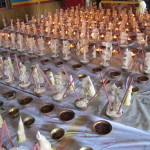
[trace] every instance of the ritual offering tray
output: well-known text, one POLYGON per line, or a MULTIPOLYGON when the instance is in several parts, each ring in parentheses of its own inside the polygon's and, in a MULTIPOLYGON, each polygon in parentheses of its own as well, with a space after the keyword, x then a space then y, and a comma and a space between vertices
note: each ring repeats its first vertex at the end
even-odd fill
POLYGON ((44 65, 46 65, 50 62, 49 59, 44 59, 40 61, 42 62, 41 63, 44 65))
POLYGON ((142 84, 145 84, 147 81, 148 83, 149 77, 145 76, 138 76, 137 79, 138 82, 142 84))
POLYGON ((58 116, 59 116, 59 119, 66 123, 71 121, 73 118, 74 120, 75 114, 72 110, 66 110, 61 112, 60 112, 58 116))
POLYGON ((110 76, 115 79, 120 77, 121 76, 121 72, 117 71, 112 71, 111 73, 110 71, 110 76))
POLYGON ((13 107, 9 109, 8 112, 7 112, 10 117, 14 118, 18 116, 19 114, 19 109, 15 107, 13 107))
POLYGON ((106 121, 102 120, 95 122, 93 126, 93 130, 98 134, 100 135, 104 135, 108 134, 112 131, 112 127, 110 123, 106 121))
POLYGON ((18 99, 18 103, 24 107, 28 107, 31 103, 33 100, 33 98, 29 96, 23 98, 19 100, 18 99))
POLYGON ((26 117, 23 121, 24 125, 29 128, 32 127, 33 123, 34 125, 35 119, 36 118, 30 117, 26 117))
POLYGON ((55 106, 54 104, 48 103, 43 105, 42 105, 40 109, 40 112, 46 115, 52 114, 50 113, 54 110, 55 106))
POLYGON ((52 138, 52 139, 56 140, 60 140, 64 137, 65 133, 64 129, 60 128, 56 128, 52 130, 50 134, 52 138))
POLYGON ((15 98, 16 96, 16 91, 12 91, 14 90, 10 91, 9 91, 3 94, 3 98, 4 96, 7 100, 11 100, 15 98))
POLYGON ((79 71, 81 69, 82 65, 80 64, 76 64, 72 66, 73 69, 77 71, 79 71))
POLYGON ((93 73, 98 74, 102 71, 102 68, 101 67, 97 67, 92 69, 93 73))
POLYGON ((87 77, 87 75, 85 74, 79 74, 78 77, 80 81, 87 77))
POLYGON ((83 147, 78 150, 94 150, 90 147, 83 147))

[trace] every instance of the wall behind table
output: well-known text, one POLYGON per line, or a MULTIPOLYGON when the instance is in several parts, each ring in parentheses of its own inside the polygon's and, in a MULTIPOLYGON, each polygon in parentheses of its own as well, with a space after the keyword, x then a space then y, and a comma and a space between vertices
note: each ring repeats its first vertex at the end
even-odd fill
POLYGON ((29 16, 29 18, 30 20, 33 15, 36 16, 38 15, 36 14, 46 14, 48 11, 55 12, 55 11, 57 8, 61 8, 61 3, 60 1, 56 1, 56 2, 45 3, 38 5, 32 5, 21 7, 14 8, 6 10, 0 11, 0 28, 4 27, 3 26, 3 24, 2 19, 5 18, 6 20, 6 24, 8 24, 9 23, 10 25, 10 19, 12 19, 16 20, 17 18, 24 19, 25 19, 25 14, 28 14, 29 16))

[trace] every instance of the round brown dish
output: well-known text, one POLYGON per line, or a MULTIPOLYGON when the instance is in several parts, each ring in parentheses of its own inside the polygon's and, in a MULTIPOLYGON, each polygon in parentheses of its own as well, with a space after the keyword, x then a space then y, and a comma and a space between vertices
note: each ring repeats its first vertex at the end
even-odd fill
POLYGON ((111 132, 112 130, 112 126, 109 122, 102 120, 95 122, 93 126, 93 129, 97 134, 101 135, 105 135, 111 132))
POLYGON ((102 71, 102 68, 101 67, 97 67, 92 69, 93 73, 98 74, 102 71))
POLYGON ((58 67, 60 67, 64 64, 62 63, 64 62, 60 61, 54 64, 58 67))
POLYGON ((64 129, 60 128, 56 128, 52 130, 50 134, 52 138, 52 139, 56 140, 60 140, 64 137, 65 133, 64 129))
POLYGON ((13 118, 17 117, 19 114, 19 109, 15 107, 13 107, 8 110, 8 115, 13 118))
POLYGON ((94 150, 90 147, 83 147, 78 150, 94 150))
POLYGON ((25 55, 19 55, 18 58, 23 61, 26 61, 27 60, 27 56, 25 55))
POLYGON ((81 69, 82 65, 80 64, 76 64, 72 66, 73 69, 79 71, 81 69))
POLYGON ((43 105, 42 105, 40 109, 40 112, 46 115, 48 115, 54 110, 55 106, 54 104, 48 103, 43 105))
POLYGON ((79 74, 78 77, 80 81, 88 76, 85 74, 79 74))
POLYGON ((50 62, 49 59, 43 59, 45 60, 41 60, 41 63, 44 65, 46 65, 50 62))
POLYGON ((23 121, 24 125, 29 128, 34 124, 35 120, 35 118, 31 117, 26 117, 23 121))
POLYGON ((31 103, 33 100, 33 98, 29 96, 23 98, 19 100, 18 99, 18 103, 24 107, 28 107, 31 103))
POLYGON ((48 74, 51 70, 51 68, 44 68, 44 70, 43 70, 45 74, 48 74))
POLYGON ((135 93, 139 91, 139 88, 137 87, 133 87, 132 90, 133 93, 135 93))
POLYGON ((30 62, 35 62, 37 59, 37 57, 32 57, 30 58, 29 59, 30 62))
POLYGON ((149 78, 150 77, 144 76, 138 76, 137 79, 138 82, 143 84, 147 82, 148 82, 149 78))
POLYGON ((4 146, 3 145, 1 150, 9 150, 4 146))
POLYGON ((111 73, 110 71, 110 75, 112 78, 116 78, 115 79, 121 76, 121 72, 117 71, 112 71, 111 73))
POLYGON ((3 106, 4 102, 3 104, 3 101, 0 101, 0 107, 3 106))
POLYGON ((3 94, 3 98, 4 96, 7 100, 11 100, 15 98, 16 96, 16 91, 12 91, 14 90, 6 92, 3 94))
POLYGON ((66 122, 66 123, 71 121, 75 116, 75 113, 71 110, 67 110, 60 112, 58 116, 60 117, 58 118, 64 122, 66 122))

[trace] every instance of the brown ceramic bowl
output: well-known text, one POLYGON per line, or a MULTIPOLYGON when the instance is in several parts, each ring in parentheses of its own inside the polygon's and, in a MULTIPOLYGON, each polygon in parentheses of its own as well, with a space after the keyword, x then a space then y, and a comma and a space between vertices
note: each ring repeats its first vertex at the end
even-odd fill
POLYGON ((98 134, 100 135, 104 135, 109 134, 112 130, 112 126, 109 122, 102 120, 95 122, 93 126, 93 130, 98 134))
POLYGON ((56 128, 52 130, 50 134, 52 138, 52 139, 56 140, 60 140, 64 137, 65 133, 64 129, 60 128, 56 128))
POLYGON ((51 61, 48 59, 44 59, 42 61, 41 59, 41 63, 44 65, 46 65, 51 61))
POLYGON ((3 101, 0 101, 0 107, 3 106, 4 102, 3 104, 3 101))
POLYGON ((37 57, 30 57, 29 60, 31 62, 35 62, 37 59, 37 57))
POLYGON ((139 91, 139 88, 137 87, 133 87, 132 90, 133 93, 135 93, 139 91))
POLYGON ((33 100, 33 98, 29 96, 25 96, 27 97, 23 97, 22 99, 18 100, 18 103, 24 107, 28 107, 31 103, 33 100))
POLYGON ((3 94, 3 98, 4 96, 7 100, 11 100, 15 98, 16 96, 16 91, 12 91, 14 90, 6 92, 3 94))
POLYGON ((8 115, 13 118, 17 117, 19 114, 19 109, 15 107, 13 107, 8 110, 8 115))
POLYGON ((1 150, 9 150, 4 146, 2 146, 1 150))
POLYGON ((117 71, 112 71, 111 73, 110 71, 110 75, 112 78, 116 78, 115 79, 121 76, 121 72, 117 71))
POLYGON ((35 118, 31 117, 26 117, 23 121, 24 125, 29 128, 34 124, 35 120, 35 118))
POLYGON ((58 118, 64 122, 66 122, 66 123, 71 121, 73 118, 74 120, 75 114, 72 110, 66 110, 61 112, 60 112, 58 116, 60 117, 58 118))
POLYGON ((79 70, 81 69, 82 65, 80 64, 76 64, 72 66, 73 69, 78 71, 79 70))
POLYGON ((80 81, 88 76, 85 74, 79 74, 78 77, 80 81))
POLYGON ((50 73, 51 69, 52 68, 44 68, 44 70, 43 70, 45 74, 48 74, 49 71, 50 73))
POLYGON ((46 115, 52 114, 50 113, 54 110, 55 106, 54 104, 48 103, 43 105, 42 105, 40 109, 40 112, 46 115))
POLYGON ((60 61, 54 64, 58 67, 60 67, 64 64, 62 63, 64 62, 60 61))
POLYGON ((90 147, 83 147, 78 150, 94 150, 90 147))
POLYGON ((102 68, 101 67, 97 67, 92 69, 93 73, 98 74, 102 71, 102 68))
POLYGON ((27 60, 27 56, 25 55, 19 55, 18 58, 23 61, 26 61, 27 60))
POLYGON ((147 82, 148 82, 149 78, 150 77, 144 76, 138 76, 137 79, 138 82, 143 84, 147 82))
POLYGON ((10 56, 11 58, 15 58, 15 54, 17 53, 11 53, 10 56))

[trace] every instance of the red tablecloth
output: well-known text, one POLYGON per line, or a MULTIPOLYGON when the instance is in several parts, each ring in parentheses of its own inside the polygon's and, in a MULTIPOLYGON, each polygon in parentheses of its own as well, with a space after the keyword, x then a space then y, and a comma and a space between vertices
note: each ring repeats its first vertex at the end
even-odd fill
POLYGON ((77 6, 79 4, 82 6, 84 6, 84 1, 86 0, 64 0, 64 6, 65 8, 69 8, 73 6, 77 6))

